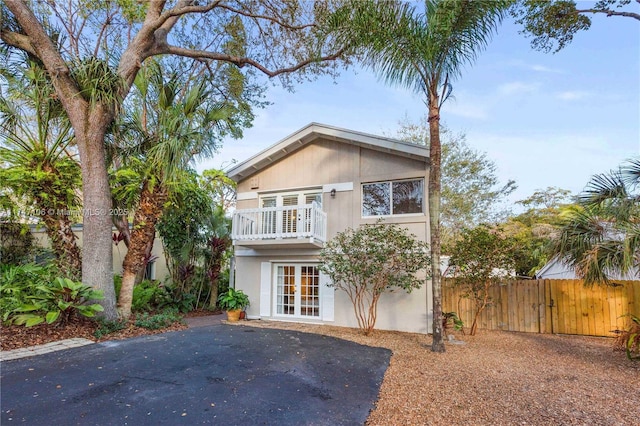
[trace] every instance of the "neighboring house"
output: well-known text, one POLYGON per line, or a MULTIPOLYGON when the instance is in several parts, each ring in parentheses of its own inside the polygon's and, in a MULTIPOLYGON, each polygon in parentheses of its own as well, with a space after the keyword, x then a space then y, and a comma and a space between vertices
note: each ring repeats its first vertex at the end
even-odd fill
MULTIPOLYGON (((546 264, 546 265, 537 272, 535 276, 536 279, 580 279, 576 274, 574 268, 565 264, 559 258, 555 257, 546 264)), ((640 272, 636 268, 624 275, 618 273, 609 274, 610 280, 631 281, 640 279, 640 272)))
MULTIPOLYGON (((400 224, 421 239, 428 240, 427 202, 428 149, 417 145, 378 136, 312 123, 251 158, 230 169, 227 175, 237 182, 237 209, 233 214, 232 238, 234 243, 236 260, 235 285, 249 295, 251 305, 247 312, 248 318, 324 323, 357 328, 352 304, 345 293, 328 287, 328 278, 318 270, 318 256, 324 243, 341 231, 364 224, 371 224, 382 218, 388 223, 400 224)), ((431 329, 431 285, 426 285, 410 294, 400 291, 384 294, 379 302, 376 328, 425 333, 431 329)))
MULTIPOLYGON (((145 278, 150 279, 164 281, 169 275, 161 239, 156 234, 151 254, 151 261, 147 264, 145 272, 145 278)), ((114 242, 113 247, 113 270, 115 275, 122 275, 122 263, 127 252, 127 248, 122 240, 118 243, 114 242)), ((50 247, 50 241, 43 226, 38 227, 32 226, 31 231, 35 238, 34 244, 45 249, 50 247)), ((83 241, 83 230, 82 225, 73 225, 72 229, 77 238, 78 247, 82 247, 83 241)), ((118 233, 114 227, 113 233, 118 233)))

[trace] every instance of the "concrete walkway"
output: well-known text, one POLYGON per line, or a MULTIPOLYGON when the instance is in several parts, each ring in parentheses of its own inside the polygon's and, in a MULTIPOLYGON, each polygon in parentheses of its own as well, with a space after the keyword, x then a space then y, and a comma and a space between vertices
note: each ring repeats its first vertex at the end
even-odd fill
POLYGON ((5 351, 0 351, 0 361, 7 361, 39 355, 57 351, 79 347, 95 343, 90 340, 82 338, 72 338, 74 339, 69 339, 52 342, 45 344, 5 351))

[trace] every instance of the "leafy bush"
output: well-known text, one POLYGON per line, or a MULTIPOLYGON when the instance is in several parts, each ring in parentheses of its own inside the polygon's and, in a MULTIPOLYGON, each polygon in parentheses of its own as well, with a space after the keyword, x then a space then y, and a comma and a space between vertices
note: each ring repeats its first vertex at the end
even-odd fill
POLYGON ((640 361, 640 318, 630 313, 631 323, 628 329, 620 333, 616 340, 616 346, 621 349, 625 350, 627 357, 631 360, 640 361))
POLYGON ((132 311, 137 312, 150 312, 159 311, 170 308, 183 312, 187 312, 193 309, 195 297, 188 293, 177 292, 175 286, 168 285, 164 285, 157 281, 143 280, 140 284, 136 285, 133 292, 132 311))
POLYGON ((17 266, 13 265, 1 265, 0 270, 0 313, 3 322, 8 320, 9 316, 20 307, 29 303, 30 297, 34 296, 39 292, 38 287, 49 283, 53 281, 58 273, 56 268, 52 265, 43 266, 31 264, 17 266))
POLYGON ((15 324, 29 326, 37 325, 45 321, 49 324, 59 321, 64 324, 68 323, 71 318, 78 314, 88 317, 93 317, 99 312, 103 312, 103 307, 98 304, 87 305, 86 301, 103 299, 102 293, 84 285, 80 282, 75 282, 67 278, 58 277, 50 284, 36 286, 36 294, 26 297, 30 301, 13 310, 9 315, 9 320, 15 324))
POLYGON ((463 331, 464 324, 462 320, 458 316, 456 312, 443 312, 443 334, 446 336, 452 325, 455 331, 463 331))
POLYGON ((135 324, 136 326, 146 328, 151 330, 155 330, 165 328, 182 319, 176 310, 168 309, 163 312, 156 314, 143 313, 140 317, 136 319, 135 324))
POLYGON ((228 290, 224 293, 219 296, 218 300, 220 308, 224 310, 232 310, 243 309, 250 305, 249 299, 247 295, 241 290, 236 290, 233 288, 228 288, 228 290))
POLYGON ((126 321, 111 321, 104 319, 98 319, 99 328, 94 331, 94 336, 99 339, 107 335, 123 329, 126 327, 126 321))
POLYGON ((136 312, 148 312, 164 308, 172 303, 172 299, 171 295, 162 285, 157 282, 149 280, 143 280, 142 282, 135 286, 133 292, 132 311, 136 312))
POLYGON ((374 329, 377 316, 377 305, 380 297, 384 292, 392 291, 396 288, 408 292, 421 287, 425 280, 418 277, 416 272, 426 270, 430 261, 428 246, 406 230, 396 225, 379 222, 373 225, 364 225, 355 230, 351 229, 339 233, 325 245, 320 254, 320 270, 328 275, 332 282, 329 286, 346 292, 353 306, 359 327, 368 336, 374 329))

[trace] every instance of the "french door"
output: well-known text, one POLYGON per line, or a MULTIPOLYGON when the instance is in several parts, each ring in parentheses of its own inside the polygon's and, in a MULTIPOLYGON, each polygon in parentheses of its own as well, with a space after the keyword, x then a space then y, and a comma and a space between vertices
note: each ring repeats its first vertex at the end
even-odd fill
POLYGON ((283 317, 314 318, 320 318, 320 273, 317 265, 303 264, 276 264, 274 270, 274 291, 275 315, 283 317))

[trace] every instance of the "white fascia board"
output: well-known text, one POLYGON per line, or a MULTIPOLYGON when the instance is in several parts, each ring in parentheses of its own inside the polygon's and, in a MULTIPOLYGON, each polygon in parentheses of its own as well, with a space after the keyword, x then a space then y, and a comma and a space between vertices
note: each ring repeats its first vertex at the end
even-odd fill
POLYGON ((256 199, 258 198, 258 192, 241 192, 243 193, 238 193, 236 198, 238 202, 239 201, 256 199))
POLYGON ((327 184, 323 185, 322 190, 323 193, 329 193, 334 189, 337 191, 335 192, 353 191, 353 186, 354 188, 353 182, 343 182, 341 183, 327 184))

